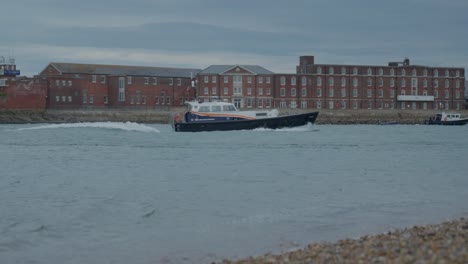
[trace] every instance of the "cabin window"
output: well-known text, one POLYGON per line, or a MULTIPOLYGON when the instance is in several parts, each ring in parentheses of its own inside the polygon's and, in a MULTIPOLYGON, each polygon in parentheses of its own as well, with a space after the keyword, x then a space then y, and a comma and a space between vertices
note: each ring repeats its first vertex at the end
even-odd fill
POLYGON ((213 113, 214 112, 221 112, 221 106, 215 105, 211 107, 213 113))
POLYGON ((223 111, 236 111, 235 107, 232 105, 223 105, 223 111))
POLYGON ((210 107, 208 106, 200 106, 199 110, 197 111, 202 112, 210 112, 210 107))

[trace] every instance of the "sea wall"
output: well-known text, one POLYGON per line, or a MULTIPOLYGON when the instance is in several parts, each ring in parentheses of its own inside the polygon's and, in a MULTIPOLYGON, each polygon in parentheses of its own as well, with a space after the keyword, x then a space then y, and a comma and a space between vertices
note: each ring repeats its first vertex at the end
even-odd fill
MULTIPOLYGON (((61 123, 84 122, 106 122, 104 121, 117 122, 160 123, 167 124, 170 122, 172 114, 176 112, 183 112, 184 108, 174 108, 169 110, 68 110, 44 110, 40 111, 28 110, 0 110, 0 123, 61 123)), ((321 109, 316 124, 376 124, 388 122, 393 122, 401 124, 423 124, 428 117, 438 112, 435 110, 338 110, 325 110, 321 109)), ((298 110, 291 111, 282 109, 281 114, 292 114, 302 112, 298 110)), ((468 116, 468 110, 457 111, 464 116, 468 116)))

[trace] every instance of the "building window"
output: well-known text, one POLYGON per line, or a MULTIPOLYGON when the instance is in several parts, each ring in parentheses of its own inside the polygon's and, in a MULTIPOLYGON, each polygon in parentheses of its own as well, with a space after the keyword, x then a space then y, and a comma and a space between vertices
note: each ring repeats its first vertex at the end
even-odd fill
POLYGON ((271 81, 270 77, 266 77, 266 83, 270 83, 271 81))
POLYGON ((403 79, 401 81, 401 87, 406 87, 406 81, 407 80, 403 79))
POLYGON ((344 87, 346 86, 346 79, 347 78, 343 77, 341 79, 341 86, 344 87))
POLYGON ((320 86, 322 85, 322 81, 321 77, 318 77, 317 80, 317 85, 320 86))
POLYGON ((285 88, 281 88, 280 91, 280 96, 284 97, 286 94, 286 89, 285 88))
POLYGON ((353 79, 353 86, 356 87, 357 87, 358 83, 358 80, 355 76, 353 79))
POLYGON ((263 78, 264 77, 260 76, 258 78, 258 83, 261 83, 259 84, 263 83, 263 78))
POLYGON ((252 94, 252 89, 253 88, 249 87, 247 89, 247 94, 250 95, 252 94))
POLYGON ((379 86, 382 87, 383 87, 383 79, 381 78, 379 78, 379 86))
POLYGON ((68 102, 72 102, 72 96, 68 96, 68 102))
POLYGON ((427 88, 427 79, 424 79, 423 82, 423 87, 426 88, 427 88))
POLYGON ((153 77, 153 85, 157 85, 158 83, 158 78, 157 77, 153 77))
POLYGON ((417 74, 416 69, 413 69, 412 72, 412 76, 417 76, 417 74))
POLYGON ((167 96, 166 99, 167 99, 167 103, 165 104, 170 105, 171 105, 171 97, 167 96))
POLYGON ((460 87, 460 80, 456 80, 456 88, 459 89, 460 87))
POLYGON ((460 71, 458 69, 456 72, 456 77, 460 77, 460 71))
POLYGON ((321 67, 317 67, 317 74, 322 74, 322 68, 321 67))
POLYGON ((358 90, 359 89, 355 88, 353 90, 353 97, 357 97, 358 95, 358 90))
POLYGON ((395 75, 395 71, 392 67, 390 70, 390 75, 393 76, 395 75))
POLYGON ((216 83, 217 78, 215 77, 217 76, 212 76, 212 83, 216 83))
POLYGON ((346 69, 347 68, 343 67, 341 69, 341 74, 344 75, 346 74, 346 69))
POLYGON ((395 85, 395 81, 392 77, 392 79, 390 79, 390 87, 394 87, 395 85))
POLYGON ((263 99, 258 99, 258 106, 259 108, 263 108, 263 99))
POLYGON ((368 68, 367 73, 368 75, 372 75, 372 69, 370 68, 368 68))
POLYGON ((296 96, 296 88, 292 88, 291 91, 291 96, 296 96))
POLYGON ((445 70, 445 77, 449 77, 449 70, 445 70))
POLYGON ((335 78, 331 77, 329 79, 329 86, 334 86, 334 79, 335 78))
POLYGON ((66 86, 66 82, 67 84, 66 80, 62 80, 62 86, 66 86))
POLYGON ((367 86, 372 86, 372 78, 368 78, 367 81, 367 86))
POLYGON ((406 70, 403 68, 401 72, 402 77, 403 76, 406 76, 406 70))
POLYGON ((404 96, 406 95, 406 90, 402 89, 400 93, 403 97, 404 96))
POLYGON ((447 90, 445 90, 445 98, 449 98, 449 91, 447 90))
POLYGON ((247 101, 247 107, 250 108, 252 107, 252 98, 248 98, 247 101))
POLYGON ((157 95, 155 98, 155 104, 159 104, 160 103, 159 98, 157 95))
POLYGON ((271 107, 271 99, 266 99, 266 107, 269 108, 271 107))
POLYGON ((92 75, 92 83, 96 83, 97 77, 96 75, 92 75))
POLYGON ((306 77, 302 77, 301 79, 301 83, 303 86, 307 85, 307 78, 306 77))
POLYGON ((83 98, 83 104, 86 104, 87 102, 87 97, 88 91, 87 90, 83 90, 82 92, 83 98))
MULTIPOLYGON (((60 86, 60 80, 56 80, 55 82, 56 86, 60 86)), ((1 86, 5 86, 7 85, 3 85, 1 86)), ((3 78, 2 80, 4 80, 3 78)), ((6 80, 5 79, 5 81, 6 81, 6 80)))
POLYGON ((329 74, 334 74, 334 69, 335 68, 331 67, 329 69, 329 74))
POLYGON ((59 102, 60 102, 60 96, 56 96, 55 98, 56 100, 54 101, 59 102))
POLYGON ((127 82, 128 84, 132 84, 132 76, 127 76, 127 82))
POLYGON ((372 97, 372 89, 367 89, 367 97, 372 97))
POLYGON ((181 86, 181 79, 179 78, 177 78, 177 86, 181 86))
POLYGON ((296 77, 293 76, 291 79, 291 85, 296 85, 296 77))
POLYGON ((252 77, 250 76, 247 77, 247 82, 250 83, 252 83, 252 77))
POLYGON ((437 87, 439 86, 439 81, 438 80, 434 80, 434 87, 438 88, 437 87))
POLYGON ((135 102, 135 98, 136 97, 132 96, 130 98, 130 104, 132 104, 132 106, 135 102))
POLYGON ((263 88, 259 87, 258 90, 258 95, 263 95, 263 88))
POLYGON ((334 97, 334 90, 335 89, 331 88, 329 90, 329 97, 334 97))
POLYGON ((379 75, 382 76, 383 74, 383 69, 381 68, 379 68, 379 75))
POLYGON ((62 96, 62 102, 66 102, 66 96, 62 96))
POLYGON ((280 104, 280 108, 286 108, 286 102, 285 101, 281 101, 280 104))
POLYGON ((147 85, 149 84, 149 77, 144 77, 144 84, 147 85))
POLYGON ((173 86, 174 82, 173 84, 173 78, 168 78, 169 81, 168 82, 170 86, 173 86))
POLYGON ((390 98, 394 98, 395 96, 395 90, 393 89, 391 89, 389 90, 390 94, 390 98))
POLYGON ((439 96, 438 90, 434 90, 434 97, 436 98, 440 97, 439 96))
POLYGON ((434 77, 438 77, 438 71, 436 68, 434 71, 434 77))
POLYGON ((301 91, 301 96, 303 97, 307 96, 307 89, 306 88, 302 88, 301 91))
POLYGON ((428 93, 427 90, 423 90, 423 96, 427 96, 428 93))
POLYGON ((227 95, 228 93, 228 87, 224 87, 224 94, 227 95))
POLYGON ((266 88, 266 95, 271 95, 271 88, 266 88))
POLYGON ((322 107, 322 102, 321 101, 317 101, 317 109, 321 109, 322 107))
POLYGON ((317 97, 321 97, 322 95, 322 89, 321 88, 317 88, 317 97))
POLYGON ((91 95, 89 97, 89 103, 92 104, 94 103, 94 97, 95 96, 91 95))
POLYGON ((341 97, 346 97, 346 88, 341 88, 341 97))
POLYGON ((411 82, 412 80, 412 87, 417 87, 417 78, 412 78, 411 82))
POLYGON ((306 109, 307 107, 307 101, 301 101, 301 107, 302 109, 306 109))
POLYGON ((107 76, 103 75, 101 77, 101 83, 106 83, 106 77, 107 76))
POLYGON ((217 88, 216 87, 212 87, 212 94, 215 95, 216 95, 217 91, 217 88))
POLYGON ((334 102, 333 101, 329 101, 329 109, 334 109, 334 102))
POLYGON ((445 88, 449 88, 449 80, 447 79, 445 79, 445 88))
POLYGON ((228 79, 229 77, 228 76, 224 76, 224 83, 228 83, 228 79))
POLYGON ((358 107, 358 102, 357 101, 353 101, 353 109, 357 109, 358 107))
POLYGON ((108 96, 104 96, 104 101, 103 99, 104 103, 104 104, 108 104, 108 96))
POLYGON ((280 79, 280 83, 281 85, 285 85, 286 81, 286 80, 284 76, 281 76, 280 79))
POLYGON ((383 89, 378 89, 378 95, 381 99, 383 96, 383 89))
POLYGON ((427 77, 427 69, 424 69, 423 73, 424 77, 427 77))

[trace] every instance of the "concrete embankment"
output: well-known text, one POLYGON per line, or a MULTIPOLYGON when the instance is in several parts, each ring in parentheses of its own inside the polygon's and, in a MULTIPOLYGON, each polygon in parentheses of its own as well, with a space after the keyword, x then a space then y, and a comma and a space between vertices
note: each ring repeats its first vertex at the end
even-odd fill
MULTIPOLYGON (((169 124, 173 112, 183 112, 184 108, 174 108, 163 111, 161 110, 48 110, 42 111, 14 110, 0 110, 0 123, 62 123, 85 122, 125 122, 154 123, 169 124)), ((322 109, 316 121, 317 124, 376 124, 388 122, 393 122, 401 124, 423 124, 428 117, 438 112, 435 110, 324 110, 322 109)), ((289 111, 287 110, 281 110, 281 114, 292 114, 302 112, 299 110, 289 111)), ((468 116, 468 110, 457 111, 464 116, 468 116)))

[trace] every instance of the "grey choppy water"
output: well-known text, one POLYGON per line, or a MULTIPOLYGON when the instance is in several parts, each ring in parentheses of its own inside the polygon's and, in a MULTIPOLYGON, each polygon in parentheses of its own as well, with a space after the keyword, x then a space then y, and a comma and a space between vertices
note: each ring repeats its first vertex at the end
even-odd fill
POLYGON ((395 228, 436 222, 468 214, 468 159, 468 127, 408 126, 337 126, 317 125, 277 131, 268 130, 195 133, 173 133, 168 125, 144 125, 132 123, 82 123, 57 125, 0 125, 0 263, 205 263, 226 258, 234 258, 292 249, 313 242, 328 241, 390 230, 395 228))

